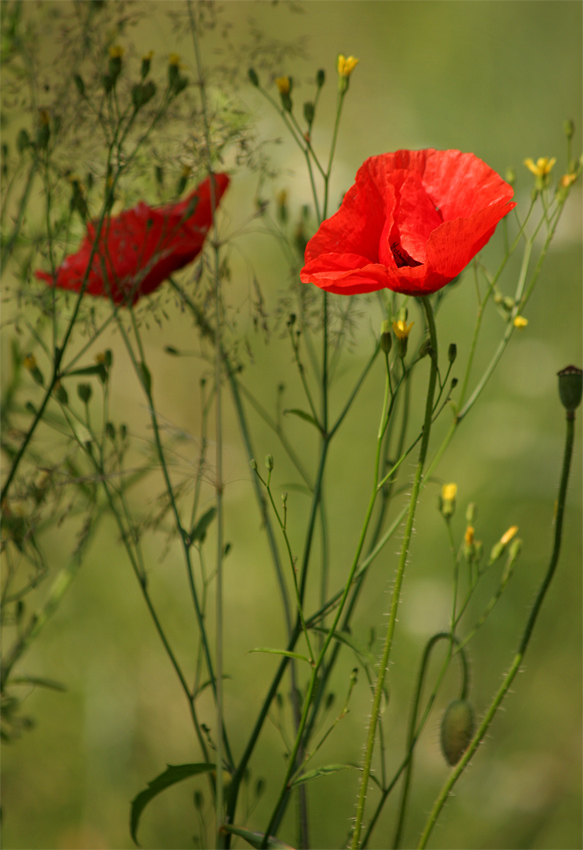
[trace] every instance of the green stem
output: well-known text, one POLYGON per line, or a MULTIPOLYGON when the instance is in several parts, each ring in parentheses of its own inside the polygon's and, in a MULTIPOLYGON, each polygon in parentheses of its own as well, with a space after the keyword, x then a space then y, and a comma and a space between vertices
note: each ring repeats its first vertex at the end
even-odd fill
POLYGON ((521 667, 537 618, 556 569, 560 552, 567 488, 573 449, 574 435, 574 414, 567 415, 567 426, 561 478, 556 510, 554 544, 548 568, 537 595, 512 664, 472 740, 460 761, 452 771, 439 794, 426 824, 418 845, 419 850, 426 847, 429 838, 443 807, 453 788, 474 755, 483 739, 497 711, 521 667))
POLYGON ((422 301, 426 316, 432 349, 430 374, 428 388, 422 439, 419 457, 410 500, 401 553, 396 575, 387 630, 374 697, 369 727, 360 789, 351 846, 353 850, 359 847, 360 835, 361 831, 377 727, 385 679, 391 651, 404 572, 407 560, 414 519, 429 442, 434 398, 438 369, 438 350, 435 324, 429 299, 425 296, 422 301))
POLYGON ((383 437, 386 426, 389 408, 389 384, 387 376, 385 383, 385 393, 381 418, 378 434, 373 486, 370 499, 357 547, 343 593, 331 627, 325 639, 313 669, 306 695, 301 719, 293 748, 288 758, 288 766, 280 794, 269 823, 262 844, 263 848, 267 846, 268 838, 279 821, 283 807, 290 790, 289 782, 296 768, 296 760, 301 744, 315 690, 319 672, 328 648, 334 636, 351 587, 365 540, 376 499, 383 437))

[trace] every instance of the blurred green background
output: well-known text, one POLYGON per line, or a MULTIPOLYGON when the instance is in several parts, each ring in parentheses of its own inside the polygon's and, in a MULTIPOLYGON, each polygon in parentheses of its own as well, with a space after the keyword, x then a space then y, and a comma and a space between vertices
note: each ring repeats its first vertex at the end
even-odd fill
MULTIPOLYGON (((258 30, 269 40, 298 48, 273 72, 293 75, 295 103, 312 98, 314 71, 324 66, 328 76, 312 140, 317 151, 328 151, 334 118, 336 53, 343 52, 361 59, 351 79, 338 145, 332 193, 334 208, 365 157, 400 148, 457 148, 475 153, 500 173, 514 167, 519 208, 527 208, 533 180, 522 164, 525 157, 557 156, 556 174, 566 172, 563 119, 575 120, 574 155, 581 147, 582 6, 576 2, 363 2, 253 3, 240 0, 223 5, 220 24, 204 36, 204 60, 210 68, 240 52, 243 73, 258 30)), ((32 690, 24 706, 37 725, 3 750, 3 807, 5 848, 129 848, 129 800, 169 764, 199 759, 186 705, 146 612, 112 522, 107 519, 63 605, 23 662, 21 670, 63 681, 67 693, 32 690)), ((419 509, 391 670, 391 703, 384 722, 397 733, 390 738, 389 765, 399 764, 411 690, 425 640, 448 623, 450 581, 447 536, 435 504, 440 483, 455 480, 459 488, 455 534, 462 539, 466 503, 478 503, 477 535, 488 549, 509 525, 518 524, 525 545, 510 587, 472 647, 472 700, 481 714, 509 665, 549 557, 564 430, 564 413, 557 400, 556 371, 581 359, 581 193, 577 185, 526 314, 529 327, 515 335, 497 372, 441 463, 437 482, 426 489, 419 509)), ((581 848, 581 457, 579 425, 561 561, 520 677, 430 839, 434 848, 581 848)), ((247 651, 256 646, 283 646, 284 630, 275 583, 250 488, 250 474, 229 400, 225 412, 226 538, 234 545, 226 565, 226 715, 236 753, 241 750, 277 663, 247 651)), ((367 499, 383 380, 379 362, 332 449, 326 486, 333 588, 341 584, 357 539, 367 499)), ((304 405, 288 342, 274 333, 268 347, 252 329, 247 310, 252 266, 271 310, 287 279, 278 245, 261 234, 247 233, 231 254, 232 276, 228 296, 256 362, 243 379, 272 412, 278 383, 286 382, 285 407, 304 405)), ((206 365, 165 357, 162 347, 192 348, 192 323, 169 304, 170 322, 150 326, 146 339, 158 405, 170 422, 195 438, 183 449, 184 466, 197 455, 200 426, 198 379, 206 365)), ((164 535, 150 535, 150 586, 186 667, 197 645, 177 543, 162 562, 164 535)), ((302 159, 277 117, 250 86, 242 84, 235 97, 255 116, 260 136, 281 141, 269 150, 278 178, 261 190, 267 198, 286 188, 293 218, 310 196, 302 159)), ((358 787, 358 775, 345 772, 315 781, 309 792, 312 847, 343 847, 358 787)), ((208 787, 193 780, 161 795, 145 813, 140 834, 143 847, 188 847, 199 828, 191 792, 208 787)), ((439 751, 439 717, 458 687, 454 669, 420 743, 406 846, 415 846, 419 829, 448 771, 439 751)), ((137 2, 141 20, 119 40, 161 58, 178 51, 190 72, 194 67, 191 41, 170 16, 184 13, 184 3, 137 2)), ((399 541, 398 535, 374 565, 353 634, 366 643, 370 625, 382 632, 399 541)), ((460 363, 465 363, 476 312, 475 292, 469 276, 446 298, 437 326, 443 347, 456 341, 460 363)), ((362 676, 348 714, 322 752, 321 763, 360 761, 370 701, 362 676)), ((262 830, 285 769, 278 731, 267 723, 252 763, 252 781, 263 776, 269 787, 248 824, 262 830)), ((116 353, 111 414, 147 438, 143 403, 118 337, 106 340, 116 353)), ((380 317, 377 304, 363 299, 352 355, 345 355, 331 407, 336 411, 370 354, 380 317)), ((257 176, 236 171, 222 207, 226 231, 235 231, 253 213, 257 176)), ((281 491, 297 478, 273 434, 251 413, 258 456, 275 455, 275 487, 281 491)), ((492 310, 485 323, 474 375, 486 366, 502 331, 502 319, 492 310)), ((292 540, 300 549, 307 498, 290 490, 289 511, 292 540)), ((306 424, 290 422, 289 435, 311 463, 317 448, 306 424)), ((346 653, 331 684, 340 706, 354 660, 346 653)), ((370 847, 386 847, 392 834, 393 807, 388 805, 370 847)), ((55 530, 42 540, 57 570, 64 547, 62 532, 55 530)), ((70 4, 30 3, 24 13, 33 17, 70 4)), ((495 237, 483 255, 493 268, 502 243, 495 237)), ((281 837, 296 842, 292 805, 281 837)), ((508 294, 514 290, 516 268, 512 265, 500 285, 508 294)), ((135 495, 136 508, 149 509, 156 492, 135 495)), ((450 421, 446 412, 432 436, 435 448, 450 421)), ((52 59, 57 48, 49 38, 38 47, 52 59)), ((414 399, 412 422, 419 421, 422 397, 414 399)), ((202 707, 210 726, 214 723, 210 703, 202 707)), ((3 357, 4 381, 11 364, 3 357)))

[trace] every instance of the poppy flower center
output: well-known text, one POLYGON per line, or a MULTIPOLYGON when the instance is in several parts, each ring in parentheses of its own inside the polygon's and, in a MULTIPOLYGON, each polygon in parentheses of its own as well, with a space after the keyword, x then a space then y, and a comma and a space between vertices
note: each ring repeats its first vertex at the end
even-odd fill
POLYGON ((389 245, 395 261, 398 268, 405 267, 415 267, 423 264, 422 263, 412 258, 402 246, 399 242, 394 242, 389 245))

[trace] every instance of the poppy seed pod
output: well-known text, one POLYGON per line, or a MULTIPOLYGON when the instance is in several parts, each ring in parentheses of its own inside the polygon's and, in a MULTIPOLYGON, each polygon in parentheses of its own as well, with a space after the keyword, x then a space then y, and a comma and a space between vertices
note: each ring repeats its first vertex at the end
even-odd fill
POLYGON ((558 372, 559 384, 559 391, 560 399, 568 414, 573 416, 576 408, 580 405, 583 391, 583 371, 572 365, 558 372))

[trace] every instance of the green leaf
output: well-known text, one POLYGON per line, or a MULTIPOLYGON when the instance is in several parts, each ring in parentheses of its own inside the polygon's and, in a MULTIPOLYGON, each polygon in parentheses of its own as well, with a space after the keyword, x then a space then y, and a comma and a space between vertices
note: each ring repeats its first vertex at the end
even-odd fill
POLYGON ((193 528, 190 534, 191 543, 197 541, 203 542, 206 536, 207 529, 213 520, 216 514, 216 507, 213 506, 206 511, 193 528))
POLYGON ((139 366, 141 373, 143 385, 146 392, 149 397, 151 395, 152 379, 150 371, 145 363, 141 362, 139 366))
POLYGON ((63 692, 67 692, 67 688, 61 683, 51 679, 35 676, 24 675, 22 676, 14 677, 10 679, 10 684, 28 684, 40 686, 63 692))
POLYGON ((105 373, 106 375, 104 364, 100 363, 95 365, 80 368, 66 372, 62 377, 66 378, 74 376, 86 376, 97 375, 101 376, 105 373))
MULTIPOLYGON (((253 848, 261 848, 264 840, 264 833, 253 831, 225 824, 221 827, 221 831, 230 833, 240 837, 247 841, 253 848)), ((294 850, 291 846, 274 837, 270 836, 267 841, 266 846, 275 850, 294 850)))
POLYGON ((156 796, 167 788, 190 777, 215 770, 215 765, 208 763, 193 763, 176 766, 167 765, 167 770, 148 783, 148 788, 137 795, 131 803, 130 833, 133 840, 139 846, 137 839, 137 829, 142 812, 148 803, 156 796))
POLYGON ((332 774, 345 769, 352 768, 356 768, 356 766, 351 764, 332 764, 309 771, 291 782, 291 787, 293 787, 321 776, 332 774))
POLYGON ((304 420, 312 424, 319 430, 321 430, 320 426, 313 416, 304 411, 300 409, 287 409, 283 411, 284 415, 291 414, 295 415, 304 420))
POLYGON ((260 647, 249 650, 249 653, 256 652, 260 652, 272 654, 281 655, 292 658, 305 661, 311 664, 310 660, 305 656, 294 652, 269 648, 260 647))

